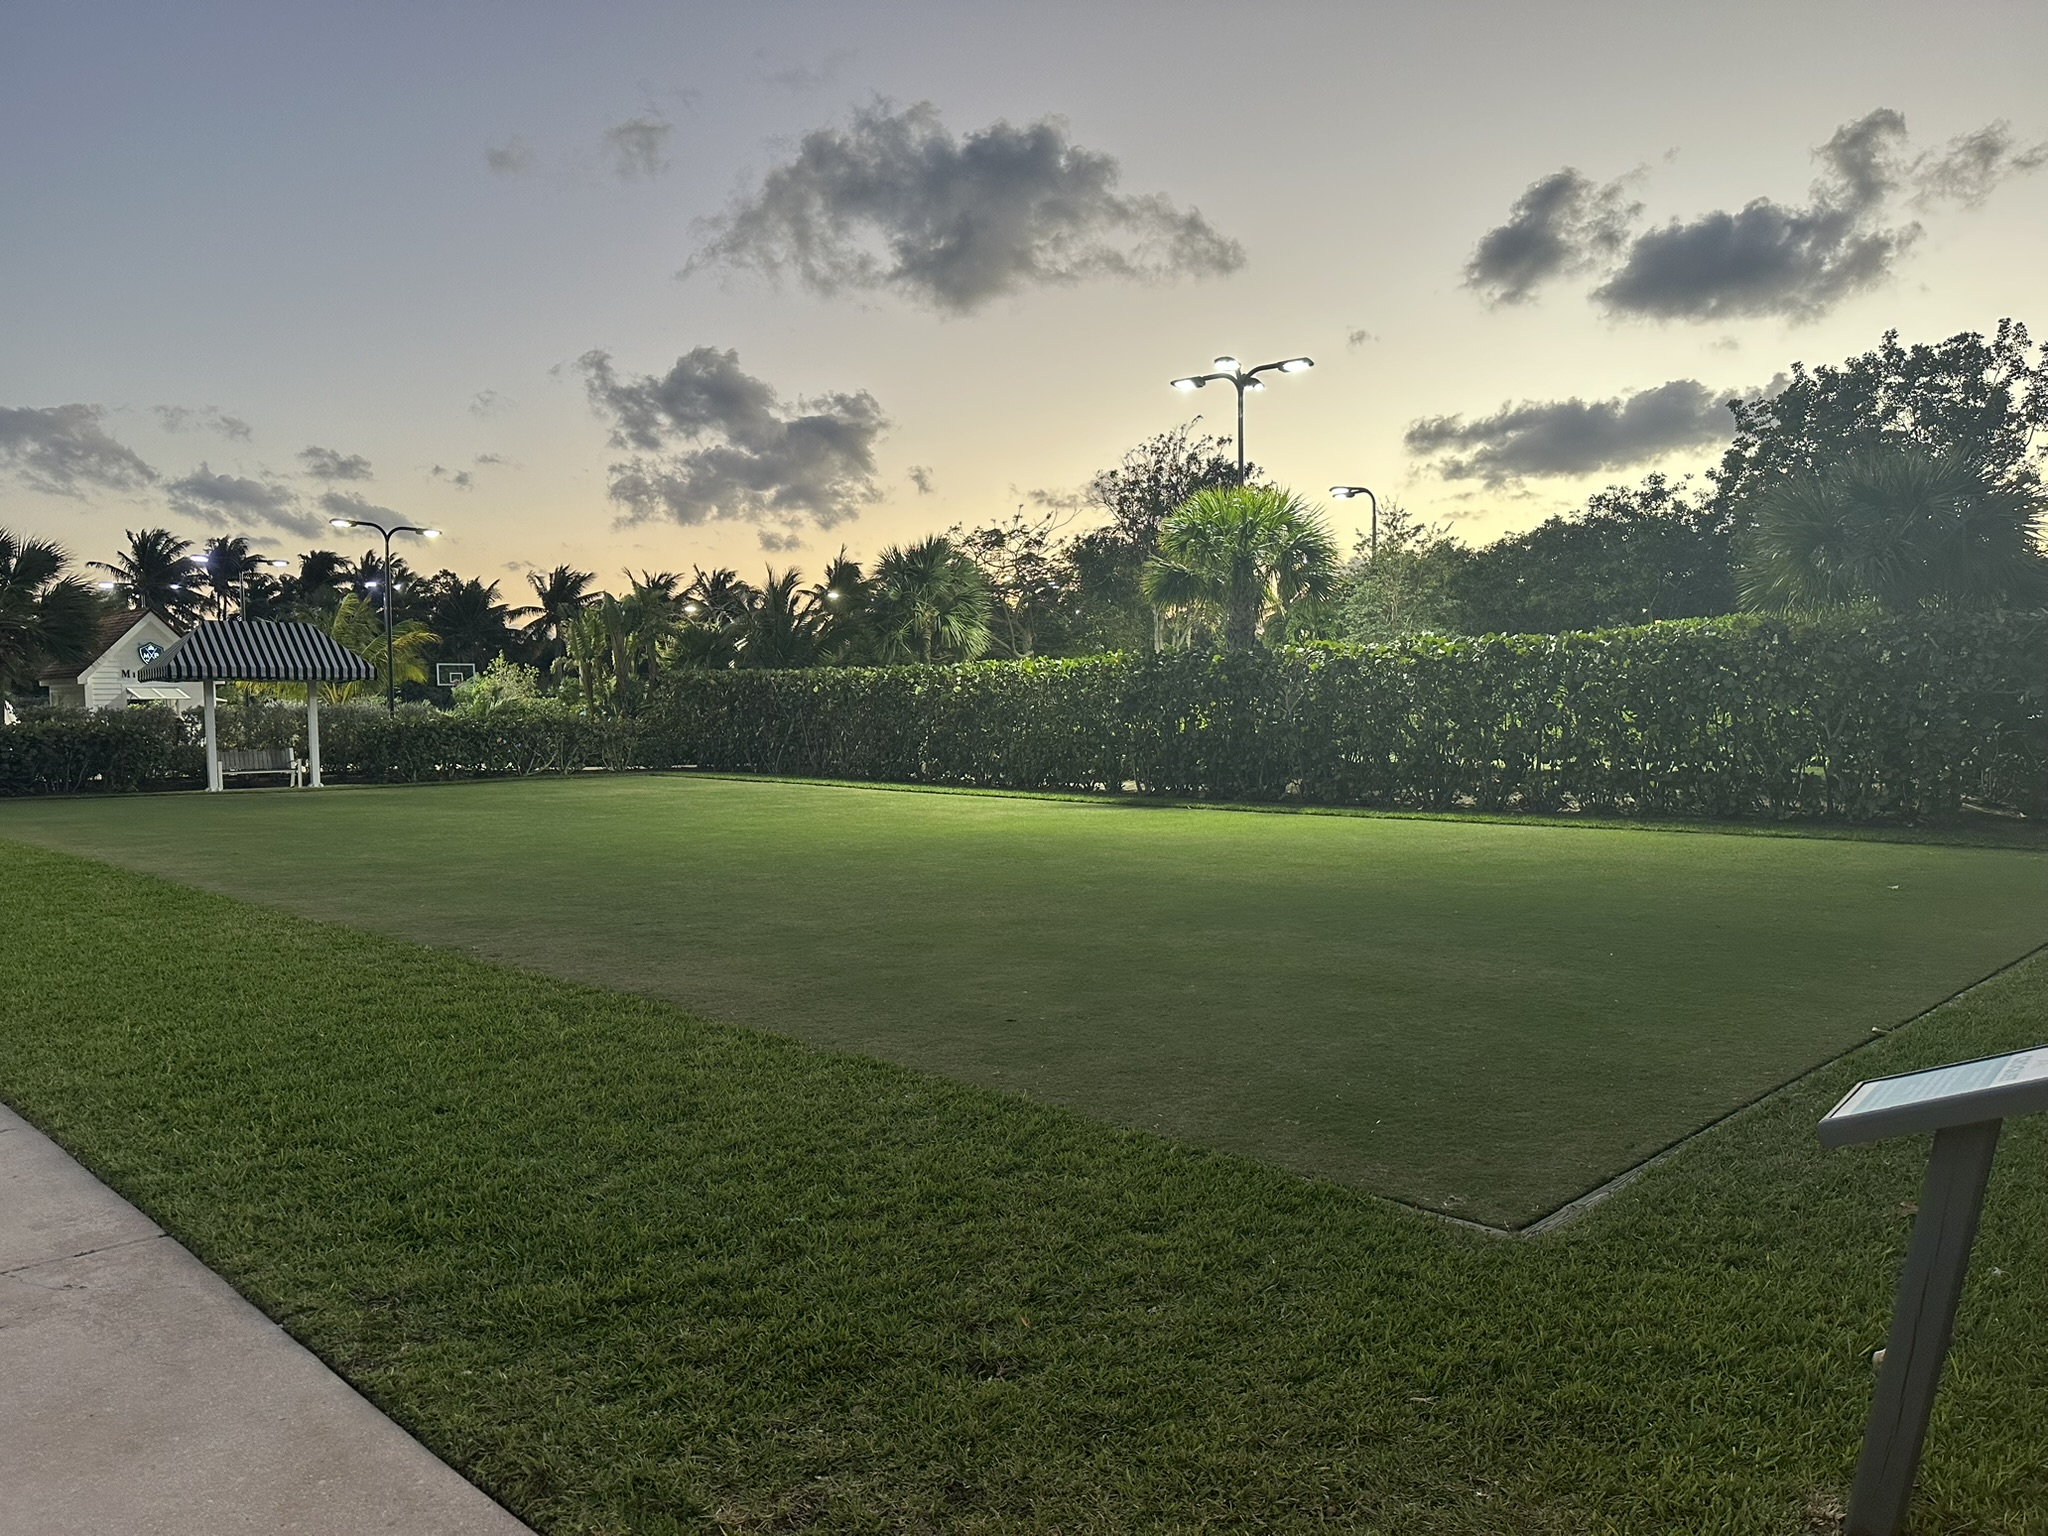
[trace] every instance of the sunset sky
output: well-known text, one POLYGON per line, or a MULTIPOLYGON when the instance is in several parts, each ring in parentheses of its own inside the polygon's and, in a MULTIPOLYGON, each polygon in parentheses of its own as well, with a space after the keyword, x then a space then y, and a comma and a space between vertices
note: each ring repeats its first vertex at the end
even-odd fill
POLYGON ((1730 431, 1723 399, 1767 387, 1794 360, 1837 362, 1896 326, 1909 341, 2034 321, 2048 242, 2048 7, 2033 5, 1029 4, 23 4, 0 23, 0 525, 103 559, 130 527, 249 533, 261 549, 360 548, 324 525, 334 507, 374 505, 448 530, 433 558, 524 591, 519 572, 564 561, 587 569, 800 566, 1028 506, 1067 507, 1092 473, 1190 414, 1228 431, 1229 393, 1175 394, 1166 382, 1230 351, 1251 362, 1309 353, 1319 365, 1250 401, 1250 456, 1297 490, 1359 481, 1480 542, 1575 504, 1600 484, 1708 464, 1730 431))

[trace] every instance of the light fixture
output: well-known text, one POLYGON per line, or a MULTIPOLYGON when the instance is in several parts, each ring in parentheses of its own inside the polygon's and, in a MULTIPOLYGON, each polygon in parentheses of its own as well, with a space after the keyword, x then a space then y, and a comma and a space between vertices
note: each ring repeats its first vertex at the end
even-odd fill
POLYGON ((352 520, 338 517, 330 519, 330 527, 346 530, 355 526, 352 520))
POLYGON ((104 591, 111 591, 115 590, 118 584, 110 579, 96 583, 98 589, 104 591))
POLYGON ((1279 366, 1279 371, 1286 373, 1294 373, 1307 371, 1314 366, 1313 359, 1306 357, 1297 357, 1283 361, 1279 366))
POLYGON ((261 563, 271 569, 283 570, 290 568, 290 564, 287 560, 272 558, 261 563))
POLYGON ((1203 378, 1193 377, 1183 377, 1171 381, 1171 387, 1182 392, 1191 392, 1205 387, 1207 380, 1203 378))
POLYGON ((442 531, 436 528, 427 528, 420 531, 423 537, 430 539, 434 539, 442 536, 442 531))
POLYGON ((1261 364, 1247 368, 1233 355, 1224 354, 1213 358, 1213 373, 1170 379, 1170 386, 1177 391, 1188 392, 1204 388, 1210 382, 1229 382, 1236 391, 1237 415, 1237 458, 1240 481, 1247 472, 1244 432, 1244 398, 1247 391, 1262 390, 1266 387, 1259 375, 1270 372, 1297 373, 1314 367, 1312 358, 1298 356, 1261 364))
POLYGON ((1212 366, 1220 372, 1228 374, 1236 374, 1241 370, 1239 360, 1233 356, 1224 355, 1213 359, 1212 366))

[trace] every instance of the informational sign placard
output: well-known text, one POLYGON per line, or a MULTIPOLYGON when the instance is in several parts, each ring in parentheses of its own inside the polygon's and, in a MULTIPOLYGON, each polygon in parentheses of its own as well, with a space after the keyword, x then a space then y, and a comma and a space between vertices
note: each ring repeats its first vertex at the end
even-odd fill
POLYGON ((1819 1130, 1823 1146, 1835 1147, 1904 1134, 1924 1132, 2048 1110, 2048 1044, 2025 1050, 1857 1084, 1821 1122, 1819 1130))

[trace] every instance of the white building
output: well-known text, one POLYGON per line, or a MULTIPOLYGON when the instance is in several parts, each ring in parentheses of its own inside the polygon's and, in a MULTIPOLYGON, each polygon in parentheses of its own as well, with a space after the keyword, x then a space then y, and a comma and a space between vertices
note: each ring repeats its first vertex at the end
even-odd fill
POLYGON ((178 632, 154 611, 135 609, 110 616, 101 627, 96 654, 76 671, 47 674, 37 681, 48 690, 52 705, 94 710, 118 708, 141 702, 165 703, 182 712, 200 706, 200 686, 138 681, 139 670, 167 652, 179 638, 178 632))

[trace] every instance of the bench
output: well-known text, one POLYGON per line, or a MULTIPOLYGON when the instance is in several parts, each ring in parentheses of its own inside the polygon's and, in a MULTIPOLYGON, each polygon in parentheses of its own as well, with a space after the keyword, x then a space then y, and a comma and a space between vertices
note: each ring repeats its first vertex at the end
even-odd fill
POLYGON ((293 748, 274 749, 227 750, 219 754, 222 776, 269 774, 289 774, 293 788, 302 784, 304 766, 293 748))

